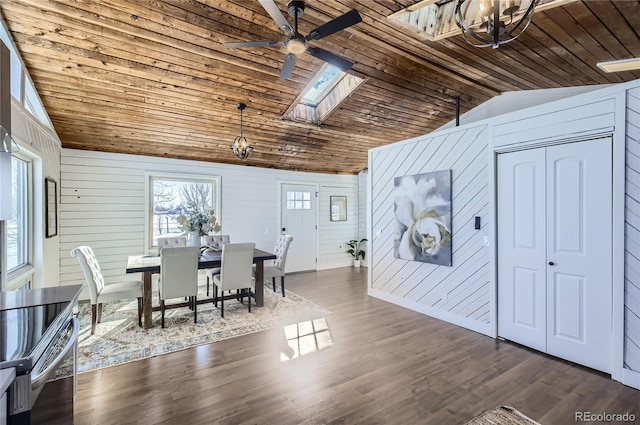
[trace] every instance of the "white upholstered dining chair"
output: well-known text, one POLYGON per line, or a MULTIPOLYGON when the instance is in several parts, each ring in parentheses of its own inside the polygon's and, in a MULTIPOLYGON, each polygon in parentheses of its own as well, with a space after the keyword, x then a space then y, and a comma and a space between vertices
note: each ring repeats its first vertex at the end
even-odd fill
POLYGON ((219 299, 221 303, 221 316, 224 317, 224 300, 238 298, 242 301, 244 293, 248 293, 248 311, 251 312, 251 294, 250 292, 253 280, 253 271, 252 267, 255 245, 254 243, 227 243, 222 247, 221 266, 220 274, 213 276, 214 303, 216 306, 219 299), (225 296, 223 291, 242 290, 241 295, 233 294, 225 296))
POLYGON ((276 277, 280 277, 281 283, 281 288, 282 296, 285 297, 285 285, 284 281, 285 277, 285 268, 287 255, 290 245, 293 240, 293 235, 279 235, 276 241, 273 253, 278 257, 273 260, 271 264, 265 264, 264 269, 264 279, 266 280, 270 279, 272 283, 274 293, 276 290, 276 277))
POLYGON ((187 240, 186 236, 158 236, 157 238, 158 252, 160 252, 163 248, 170 247, 185 247, 187 244, 187 240))
MULTIPOLYGON (((215 250, 221 250, 225 243, 230 243, 230 235, 206 235, 206 246, 211 248, 215 250)), ((206 269, 206 294, 208 297, 210 292, 209 290, 210 280, 213 280, 213 276, 220 274, 221 268, 217 267, 215 268, 206 269)))
POLYGON ((198 264, 200 251, 200 247, 188 247, 166 247, 161 250, 160 257, 161 263, 160 272, 160 276, 158 284, 161 312, 161 325, 164 329, 165 319, 165 312, 166 308, 174 308, 188 306, 192 308, 194 312, 194 323, 197 323, 197 299, 198 277, 198 264), (164 300, 183 297, 188 297, 190 302, 167 306, 164 300))
POLYGON ((77 258, 79 262, 89 289, 92 314, 91 334, 95 334, 96 323, 100 322, 102 317, 103 303, 122 299, 137 298, 138 304, 138 325, 142 327, 142 311, 143 281, 131 281, 106 285, 98 262, 91 247, 87 246, 78 246, 70 251, 71 256, 77 258))

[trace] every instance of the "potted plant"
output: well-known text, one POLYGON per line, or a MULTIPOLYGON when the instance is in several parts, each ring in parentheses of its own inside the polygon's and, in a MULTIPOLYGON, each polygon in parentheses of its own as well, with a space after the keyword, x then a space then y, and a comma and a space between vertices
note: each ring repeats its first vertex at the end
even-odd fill
POLYGON ((346 243, 351 248, 345 252, 349 253, 353 258, 353 267, 360 267, 360 260, 364 260, 366 252, 362 249, 362 245, 367 242, 367 238, 363 238, 359 241, 355 239, 346 243))

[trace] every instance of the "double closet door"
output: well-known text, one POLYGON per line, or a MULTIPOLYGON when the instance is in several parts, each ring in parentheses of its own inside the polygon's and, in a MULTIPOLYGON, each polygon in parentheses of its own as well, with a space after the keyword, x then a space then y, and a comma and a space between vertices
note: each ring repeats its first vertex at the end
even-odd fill
POLYGON ((611 138, 606 138, 537 148, 498 155, 498 336, 549 354, 602 371, 611 372, 612 296, 612 165, 611 138))

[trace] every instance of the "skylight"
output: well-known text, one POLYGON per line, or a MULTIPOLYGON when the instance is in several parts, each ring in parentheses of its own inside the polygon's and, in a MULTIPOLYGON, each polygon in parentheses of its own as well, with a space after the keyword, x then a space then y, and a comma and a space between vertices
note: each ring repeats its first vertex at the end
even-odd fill
POLYGON ((318 74, 314 77, 291 107, 286 112, 283 117, 285 119, 308 122, 315 124, 319 124, 327 118, 341 103, 347 99, 356 88, 365 81, 365 79, 348 74, 329 64, 325 64, 318 74))
POLYGON ((317 106, 318 104, 335 85, 345 73, 339 69, 331 65, 329 65, 323 68, 323 69, 313 81, 303 95, 301 102, 307 105, 313 106, 317 106))

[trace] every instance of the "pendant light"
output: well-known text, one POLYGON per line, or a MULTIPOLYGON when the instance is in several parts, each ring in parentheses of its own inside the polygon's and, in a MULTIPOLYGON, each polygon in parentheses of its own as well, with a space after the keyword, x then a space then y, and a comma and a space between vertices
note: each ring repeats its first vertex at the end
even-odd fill
POLYGON ((247 140, 243 135, 243 112, 247 105, 243 103, 238 103, 236 106, 240 113, 240 135, 234 139, 233 143, 230 145, 230 149, 238 159, 243 160, 247 159, 253 150, 253 147, 249 146, 247 140))
POLYGON ((477 47, 490 47, 497 48, 501 45, 514 40, 523 33, 531 22, 535 7, 539 0, 477 0, 474 4, 474 0, 458 0, 455 15, 458 26, 462 28, 462 33, 466 41, 471 45, 477 47), (481 24, 476 29, 472 28, 473 22, 468 23, 465 16, 477 16, 468 9, 475 4, 478 9, 476 13, 480 16, 481 24), (518 20, 516 15, 520 15, 518 20), (466 3, 467 8, 463 7, 466 3))

